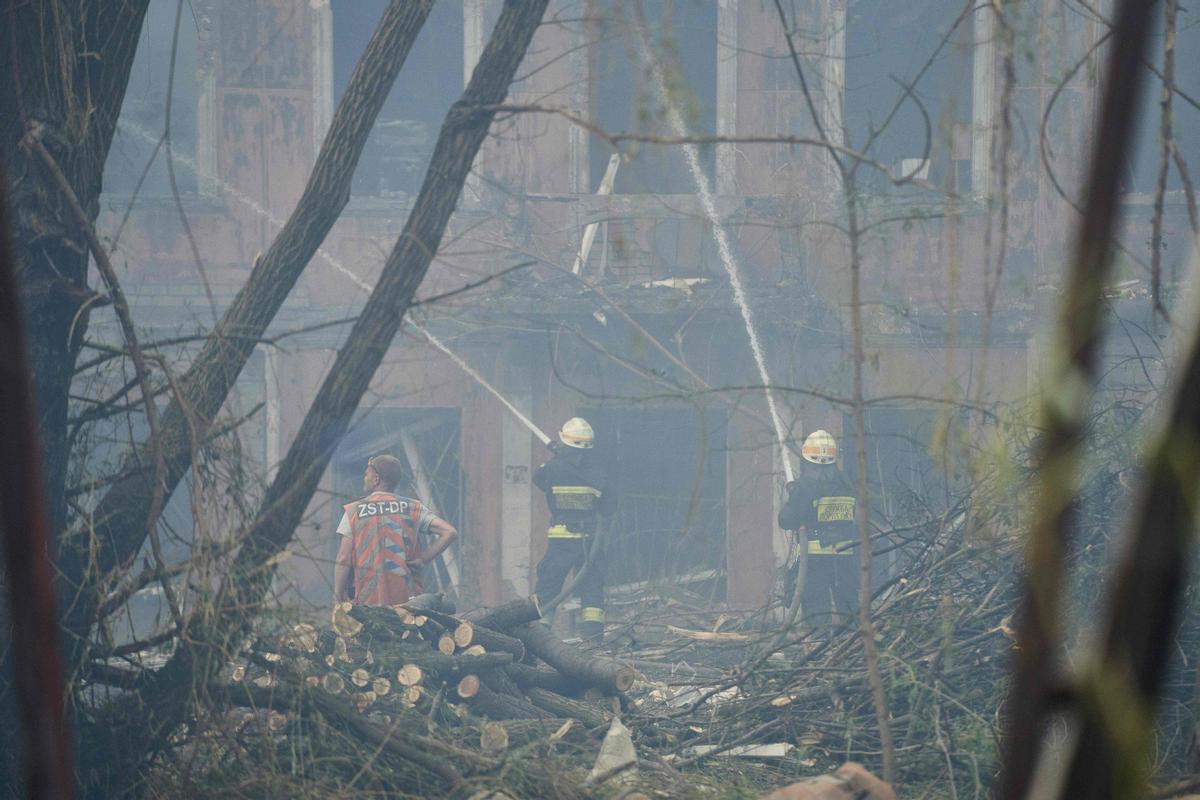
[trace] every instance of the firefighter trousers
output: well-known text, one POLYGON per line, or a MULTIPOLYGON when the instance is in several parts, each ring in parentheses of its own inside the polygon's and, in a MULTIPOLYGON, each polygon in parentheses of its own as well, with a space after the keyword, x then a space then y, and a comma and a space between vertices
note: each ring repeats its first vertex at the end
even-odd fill
MULTIPOLYGON (((804 619, 811 624, 829 624, 835 614, 844 621, 856 612, 858 603, 858 560, 856 552, 840 554, 808 554, 805 583, 801 598, 804 619)), ((790 602, 797 577, 798 565, 793 565, 787 572, 785 583, 785 598, 790 602)))
POLYGON ((581 574, 591 542, 590 538, 566 538, 550 537, 545 555, 538 564, 535 592, 540 600, 547 603, 561 592, 568 574, 573 571, 577 576, 571 592, 579 597, 581 605, 581 634, 588 638, 602 635, 604 620, 603 600, 604 584, 604 564, 599 552, 594 553, 586 571, 581 574))

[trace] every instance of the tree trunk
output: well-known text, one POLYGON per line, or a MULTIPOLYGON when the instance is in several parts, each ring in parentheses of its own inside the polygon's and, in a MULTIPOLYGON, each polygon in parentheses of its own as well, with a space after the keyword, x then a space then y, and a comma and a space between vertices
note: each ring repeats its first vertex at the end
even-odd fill
POLYGON ((46 494, 52 532, 61 531, 65 517, 64 486, 69 456, 67 437, 68 394, 88 318, 88 306, 97 296, 87 284, 88 250, 67 202, 44 167, 27 154, 21 143, 31 126, 41 129, 41 140, 65 172, 91 223, 98 215, 101 178, 130 73, 148 0, 100 4, 78 0, 46 0, 36 3, 15 3, 4 7, 0 38, 0 64, 6 76, 0 83, 0 158, 9 172, 10 219, 30 352, 46 494))
MULTIPOLYGON (((7 616, 0 628, 11 633, 11 652, 20 726, 4 725, 10 732, 23 734, 23 747, 17 748, 14 741, 4 741, 8 749, 0 757, 0 786, 17 785, 11 759, 20 749, 24 764, 24 786, 31 797, 70 798, 72 766, 65 719, 63 677, 55 632, 57 628, 49 547, 50 528, 43 498, 27 351, 17 292, 15 262, 10 245, 5 198, 7 186, 0 170, 0 419, 6 420, 7 432, 0 440, 0 533, 3 539, 3 582, 7 589, 7 616)), ((16 715, 4 714, 3 719, 10 720, 16 715)))
MULTIPOLYGON (((79 0, 44 0, 32 3, 7 3, 0 12, 0 144, 0 161, 8 172, 5 176, 17 289, 21 296, 34 402, 49 547, 53 553, 55 536, 63 527, 66 514, 64 488, 69 458, 68 429, 68 395, 87 322, 90 303, 98 297, 87 284, 88 256, 79 227, 64 196, 42 164, 30 157, 21 143, 31 128, 39 128, 42 142, 64 170, 91 223, 98 215, 102 174, 127 84, 148 0, 102 3, 79 0)), ((10 760, 20 750, 12 739, 19 729, 0 725, 0 779, 6 787, 10 760)), ((6 647, 0 655, 0 704, 11 702, 12 650, 6 647)), ((71 593, 70 582, 60 582, 60 596, 71 593)), ((47 739, 45 746, 48 753, 55 745, 47 739)))

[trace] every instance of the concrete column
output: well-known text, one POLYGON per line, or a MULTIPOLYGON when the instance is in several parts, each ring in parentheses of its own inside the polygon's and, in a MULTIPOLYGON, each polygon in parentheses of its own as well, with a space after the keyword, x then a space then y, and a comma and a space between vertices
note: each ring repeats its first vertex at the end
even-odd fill
POLYGON ((217 102, 217 92, 215 70, 207 69, 200 75, 197 103, 196 146, 196 165, 197 189, 200 194, 212 196, 218 192, 217 102))
POLYGON ((727 605, 734 609, 749 609, 761 607, 767 599, 774 582, 776 524, 773 495, 777 481, 779 464, 772 431, 746 414, 735 411, 730 416, 727 434, 726 501, 726 525, 727 605))
MULTIPOLYGON (((500 432, 503 469, 501 495, 501 585, 504 599, 527 595, 531 592, 532 556, 531 547, 532 507, 530 487, 532 451, 532 438, 529 430, 511 414, 504 414, 500 432)), ((523 367, 512 365, 505 390, 506 397, 526 416, 531 417, 533 402, 530 375, 523 367)))
POLYGON ((198 84, 196 130, 196 169, 197 187, 199 194, 214 196, 217 192, 217 179, 218 159, 217 152, 218 130, 217 71, 219 58, 218 47, 220 28, 218 24, 220 17, 213 3, 196 4, 200 19, 197 55, 197 80, 198 84))
MULTIPOLYGON (((844 111, 845 81, 845 44, 847 17, 846 0, 831 0, 826 8, 825 33, 825 56, 822 68, 823 84, 822 115, 827 137, 835 144, 845 144, 844 111)), ((840 177, 831 156, 826 154, 827 169, 826 174, 829 187, 838 192, 841 188, 840 177)))
POLYGON ((988 4, 982 4, 974 14, 971 166, 972 192, 978 196, 986 196, 991 190, 992 173, 991 166, 991 154, 995 123, 997 56, 995 22, 993 12, 988 4))
POLYGON ((268 481, 273 480, 280 461, 281 446, 280 439, 280 423, 281 419, 279 373, 279 350, 273 346, 264 346, 264 379, 265 433, 266 438, 264 458, 268 481))
MULTIPOLYGON (((464 604, 498 605, 502 597, 500 577, 502 553, 502 437, 496 434, 502 428, 506 414, 501 405, 481 388, 473 387, 464 399, 462 409, 462 461, 466 487, 464 528, 461 551, 463 558, 459 595, 464 604)), ((495 374, 487 374, 488 381, 495 380, 495 374)))
POLYGON ((311 0, 312 16, 313 74, 313 147, 314 159, 319 151, 330 126, 334 107, 333 98, 333 36, 332 13, 329 0, 311 0))
MULTIPOLYGON (((486 44, 486 7, 489 0, 463 0, 463 71, 464 89, 469 82, 486 44)), ((487 143, 476 155, 473 170, 468 174, 461 197, 461 203, 467 207, 477 207, 481 199, 482 186, 478 173, 483 161, 487 143)))
MULTIPOLYGON (((716 132, 718 136, 732 136, 737 134, 738 47, 738 0, 719 0, 717 40, 717 125, 716 132)), ((716 146, 716 191, 718 195, 736 195, 736 149, 734 144, 721 144, 716 146)))
MULTIPOLYGON (((584 23, 578 22, 571 25, 569 62, 572 88, 569 99, 569 107, 572 112, 586 118, 589 112, 588 86, 590 77, 588 63, 588 49, 584 34, 584 23)), ((589 183, 590 172, 588 132, 580 126, 572 124, 568 127, 569 143, 569 161, 571 173, 569 191, 575 194, 586 193, 591 190, 589 183)))

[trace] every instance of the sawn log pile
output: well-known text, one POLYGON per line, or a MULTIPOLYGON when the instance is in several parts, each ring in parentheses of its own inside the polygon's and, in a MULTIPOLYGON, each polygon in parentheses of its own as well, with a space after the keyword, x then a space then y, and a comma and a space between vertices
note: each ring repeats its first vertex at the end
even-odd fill
POLYGON ((429 791, 428 780, 455 787, 471 774, 495 770, 498 755, 531 740, 598 738, 624 704, 637 675, 632 666, 586 653, 561 641, 542 624, 536 598, 523 598, 497 608, 461 616, 450 613, 437 595, 422 595, 403 605, 388 607, 339 604, 334 609, 329 630, 303 622, 272 641, 259 639, 249 649, 244 663, 232 669, 230 695, 240 705, 270 710, 269 726, 277 731, 315 715, 361 743, 397 756, 412 775, 393 776, 394 784, 429 791))

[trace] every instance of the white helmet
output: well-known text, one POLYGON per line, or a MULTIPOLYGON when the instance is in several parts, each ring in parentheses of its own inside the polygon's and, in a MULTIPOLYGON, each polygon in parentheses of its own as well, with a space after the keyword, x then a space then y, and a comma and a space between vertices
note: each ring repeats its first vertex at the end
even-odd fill
POLYGON ((589 449, 593 447, 594 432, 591 426, 584 418, 574 417, 565 422, 558 434, 559 440, 565 445, 572 448, 589 449))
POLYGON ((802 447, 802 455, 805 460, 815 464, 826 465, 835 463, 837 459, 837 444, 833 436, 824 430, 817 430, 807 436, 802 447))

